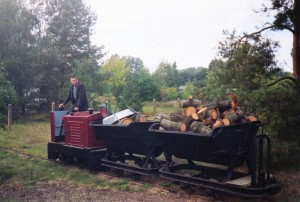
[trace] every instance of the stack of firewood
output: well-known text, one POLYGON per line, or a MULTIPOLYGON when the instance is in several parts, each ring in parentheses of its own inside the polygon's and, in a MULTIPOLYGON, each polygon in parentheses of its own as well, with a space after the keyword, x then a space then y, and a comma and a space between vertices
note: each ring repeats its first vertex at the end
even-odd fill
POLYGON ((118 122, 122 125, 128 126, 131 122, 146 122, 147 120, 147 116, 145 115, 138 114, 134 114, 134 115, 120 119, 120 122, 118 122))
POLYGON ((241 108, 239 108, 237 100, 236 95, 231 95, 231 99, 224 101, 209 103, 204 103, 199 100, 193 99, 193 97, 189 95, 189 99, 182 104, 183 110, 182 114, 171 114, 168 116, 164 116, 160 121, 160 125, 162 130, 171 130, 184 132, 191 131, 205 135, 210 135, 213 128, 219 127, 226 126, 238 123, 256 121, 256 118, 252 116, 246 116, 241 108))

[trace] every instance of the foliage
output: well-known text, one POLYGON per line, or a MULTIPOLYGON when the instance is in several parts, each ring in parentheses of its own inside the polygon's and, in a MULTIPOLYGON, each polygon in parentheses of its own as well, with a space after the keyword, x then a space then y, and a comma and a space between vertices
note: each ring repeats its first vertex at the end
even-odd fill
POLYGON ((153 76, 157 85, 161 88, 164 87, 179 87, 178 77, 178 73, 177 66, 175 62, 171 65, 171 64, 165 61, 162 61, 159 65, 155 72, 154 72, 153 76))
MULTIPOLYGON (((17 98, 17 96, 14 88, 11 82, 7 80, 2 67, 0 66, 0 120, 1 124, 0 126, 3 127, 2 123, 3 124, 6 122, 5 117, 5 116, 7 112, 7 105, 9 104, 13 104, 16 102, 17 98)), ((1 62, 0 64, 1 65, 1 62)))
POLYGON ((36 40, 34 36, 34 31, 38 24, 38 20, 32 13, 22 6, 21 1, 15 0, 0 0, 0 19, 1 17, 0 26, 0 50, 1 62, 5 69, 5 73, 7 74, 7 79, 12 82, 12 84, 16 92, 19 104, 23 107, 23 113, 25 110, 25 104, 28 98, 28 93, 35 82, 34 69, 33 63, 36 58, 34 51, 36 40))
POLYGON ((69 87, 69 76, 76 73, 82 75, 86 82, 89 93, 102 92, 100 88, 101 84, 97 85, 97 60, 104 56, 101 52, 102 47, 98 47, 91 44, 90 37, 92 33, 92 27, 95 23, 96 17, 84 3, 80 0, 49 1, 39 0, 34 1, 28 0, 14 0, 10 1, 6 0, 0 0, 0 15, 1 19, 0 26, 0 48, 1 62, 7 75, 7 79, 12 82, 16 92, 18 100, 18 105, 22 107, 22 111, 24 114, 26 105, 37 105, 41 110, 44 106, 48 112, 51 101, 58 101, 60 96, 66 97, 65 93, 69 87))
POLYGON ((264 13, 268 15, 272 14, 270 13, 276 11, 274 18, 274 20, 272 24, 274 25, 273 29, 283 30, 284 29, 293 30, 296 23, 296 14, 294 9, 294 5, 293 1, 287 0, 271 0, 271 4, 270 6, 266 5, 263 5, 261 10, 256 12, 264 13))
MULTIPOLYGON (((122 97, 123 95, 125 103, 137 111, 141 111, 142 109, 142 104, 143 102, 151 100, 158 97, 158 94, 159 90, 149 72, 144 66, 142 61, 138 58, 135 58, 127 56, 122 58, 126 63, 126 67, 129 71, 126 77, 127 83, 127 84, 122 93, 122 97)), ((121 108, 125 108, 126 107, 124 102, 120 102, 121 106, 121 108)))
POLYGON ((178 94, 180 94, 180 98, 185 99, 189 98, 187 97, 191 95, 194 97, 198 97, 197 96, 199 92, 197 87, 194 86, 192 82, 188 82, 185 84, 185 88, 178 94))
MULTIPOLYGON (((0 69, 0 109, 3 109, 8 103, 13 104, 16 100, 17 98, 16 93, 13 86, 11 82, 6 79, 6 75, 5 75, 3 70, 1 66, 0 69)), ((2 113, 2 110, 1 111, 2 113)))
POLYGON ((161 88, 160 91, 160 95, 163 101, 165 101, 174 100, 178 98, 178 93, 177 88, 173 87, 167 87, 165 88, 161 88))
POLYGON ((122 94, 123 88, 127 85, 126 76, 128 72, 125 61, 121 59, 119 55, 112 55, 100 68, 98 72, 102 81, 103 81, 105 90, 104 90, 106 93, 111 92, 116 97, 120 96, 122 94))
MULTIPOLYGON (((300 139, 297 134, 299 130, 298 126, 299 122, 299 106, 298 102, 299 98, 293 88, 294 84, 289 80, 284 81, 270 85, 274 80, 290 75, 283 73, 277 68, 274 54, 274 50, 276 50, 277 44, 268 39, 258 37, 248 38, 246 41, 240 42, 238 46, 233 32, 224 43, 220 43, 220 54, 224 60, 215 60, 210 65, 210 70, 205 81, 206 86, 202 88, 209 100, 222 100, 229 99, 230 94, 236 94, 238 99, 239 106, 242 107, 246 114, 253 115, 263 122, 268 123, 265 132, 275 139, 288 142, 296 142, 300 143, 300 139)), ((293 150, 299 150, 299 145, 296 147, 289 147, 289 153, 293 150)))
MULTIPOLYGON (((46 52, 53 56, 53 58, 46 58, 45 63, 41 65, 42 72, 47 76, 51 78, 55 85, 54 87, 61 97, 69 87, 69 77, 73 74, 78 74, 79 79, 83 81, 87 88, 87 92, 91 93, 100 92, 99 85, 96 85, 97 77, 97 59, 102 57, 101 51, 102 47, 98 47, 91 44, 90 37, 92 33, 92 27, 95 23, 96 17, 87 6, 85 6, 81 0, 68 0, 64 1, 56 1, 52 3, 45 3, 46 9, 43 13, 48 17, 42 23, 46 23, 45 30, 45 36, 41 36, 41 49, 45 49, 46 52), (52 66, 47 65, 50 61, 47 59, 51 59, 52 66), (56 74, 51 73, 52 71, 56 74)), ((49 90, 49 85, 44 85, 43 92, 40 94, 46 94, 54 88, 51 86, 49 90)), ((56 100, 57 93, 54 93, 52 99, 56 100)))
POLYGON ((179 85, 185 85, 186 82, 190 82, 203 81, 205 78, 208 69, 203 67, 193 68, 195 67, 191 67, 189 68, 178 70, 178 79, 179 85))

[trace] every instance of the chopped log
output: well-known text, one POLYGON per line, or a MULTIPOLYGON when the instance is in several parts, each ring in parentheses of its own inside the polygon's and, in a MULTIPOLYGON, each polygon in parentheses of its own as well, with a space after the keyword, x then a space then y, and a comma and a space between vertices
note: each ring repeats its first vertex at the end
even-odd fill
POLYGON ((134 121, 139 122, 146 122, 147 120, 147 119, 146 115, 135 114, 133 117, 131 117, 134 121))
POLYGON ((162 119, 170 119, 170 115, 168 114, 162 113, 158 113, 160 114, 157 114, 154 120, 160 121, 162 119))
POLYGON ((216 121, 212 126, 212 128, 215 128, 220 127, 224 125, 223 121, 220 119, 216 120, 216 121))
POLYGON ((160 130, 164 131, 165 129, 163 127, 159 127, 159 131, 160 130))
POLYGON ((214 120, 211 119, 211 117, 209 117, 202 122, 205 126, 212 126, 214 124, 214 120))
POLYGON ((200 121, 202 121, 208 118, 209 117, 208 108, 206 107, 204 108, 203 108, 199 111, 197 113, 199 122, 200 121))
POLYGON ((209 115, 211 119, 215 121, 216 120, 219 118, 219 113, 217 109, 213 108, 209 110, 209 115))
POLYGON ((256 121, 257 121, 257 118, 253 116, 247 116, 247 119, 251 121, 251 122, 256 121))
POLYGON ((241 110, 237 110, 237 111, 230 113, 224 118, 228 119, 230 122, 230 124, 238 123, 241 119, 245 117, 244 112, 241 110))
POLYGON ((129 125, 132 121, 133 123, 133 119, 129 118, 124 118, 120 120, 121 124, 126 126, 129 125))
POLYGON ((231 113, 234 113, 236 111, 234 109, 231 109, 224 111, 220 114, 221 118, 225 118, 227 116, 231 113))
POLYGON ((142 115, 139 115, 137 119, 138 122, 147 122, 147 117, 142 115))
POLYGON ((190 117, 194 120, 199 120, 199 115, 198 117, 197 113, 192 113, 190 117))
POLYGON ((189 117, 184 116, 180 114, 171 113, 173 114, 170 114, 170 121, 179 122, 181 122, 185 124, 187 128, 189 128, 193 121, 192 117, 191 116, 189 117))
POLYGON ((185 108, 183 112, 184 116, 188 117, 192 115, 194 113, 196 113, 196 108, 191 106, 186 108, 185 108))
POLYGON ((222 101, 218 102, 216 107, 218 108, 221 113, 232 108, 231 100, 225 100, 227 101, 222 101))
POLYGON ((176 122, 165 119, 162 119, 160 122, 160 126, 167 130, 179 131, 184 132, 186 131, 186 125, 184 123, 180 122, 176 122))
POLYGON ((237 99, 235 94, 232 94, 231 97, 231 102, 232 100, 231 104, 231 108, 233 109, 237 109, 238 105, 237 99))
POLYGON ((197 121, 194 121, 191 126, 191 130, 196 133, 201 133, 199 134, 208 136, 210 135, 212 130, 207 126, 204 125, 204 124, 197 121))
POLYGON ((182 107, 184 108, 191 107, 196 107, 202 104, 202 102, 196 99, 192 99, 194 98, 191 96, 188 97, 190 98, 186 101, 182 103, 182 107))
POLYGON ((222 120, 222 121, 225 127, 226 126, 230 125, 230 120, 226 118, 225 118, 223 119, 222 120))

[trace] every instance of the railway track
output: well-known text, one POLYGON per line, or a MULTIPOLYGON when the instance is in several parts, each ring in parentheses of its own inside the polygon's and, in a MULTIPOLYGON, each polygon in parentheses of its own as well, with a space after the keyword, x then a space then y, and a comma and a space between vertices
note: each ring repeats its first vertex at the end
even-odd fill
MULTIPOLYGON (((136 185, 143 186, 146 184, 148 184, 155 188, 170 192, 171 193, 177 194, 180 192, 185 193, 191 195, 197 196, 199 194, 192 193, 196 191, 196 187, 188 186, 181 183, 177 183, 171 182, 167 180, 162 179, 154 175, 144 176, 126 171, 121 171, 117 169, 105 168, 95 171, 85 170, 89 172, 90 174, 95 175, 101 177, 105 177, 106 179, 125 180, 136 185)), ((24 156, 27 156, 36 159, 38 159, 60 165, 65 165, 69 167, 78 168, 83 168, 78 164, 71 164, 67 162, 63 162, 58 160, 53 160, 43 157, 26 153, 17 149, 0 146, 0 150, 2 150, 14 152, 24 156)), ((207 194, 204 189, 202 194, 207 194)))

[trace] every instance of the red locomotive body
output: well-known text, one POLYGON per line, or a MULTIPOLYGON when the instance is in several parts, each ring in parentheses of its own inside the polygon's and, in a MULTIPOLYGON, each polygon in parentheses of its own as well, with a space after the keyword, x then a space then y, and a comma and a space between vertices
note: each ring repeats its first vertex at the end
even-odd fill
POLYGON ((50 113, 51 127, 51 140, 48 144, 48 158, 54 160, 59 159, 64 162, 68 162, 72 163, 75 162, 80 164, 84 167, 91 170, 95 170, 100 166, 101 162, 101 158, 105 155, 106 151, 106 145, 104 141, 100 138, 96 139, 94 127, 89 125, 92 122, 98 122, 102 124, 103 116, 101 112, 86 111, 82 112, 71 112, 69 115, 67 111, 56 111, 50 113))
POLYGON ((105 146, 104 142, 101 140, 96 140, 94 128, 88 124, 91 123, 89 122, 102 120, 102 117, 100 112, 96 112, 92 114, 88 114, 90 113, 86 111, 84 112, 77 112, 72 115, 68 115, 64 116, 63 121, 64 119, 65 139, 65 145, 68 145, 76 147, 87 148, 92 148, 105 146))

